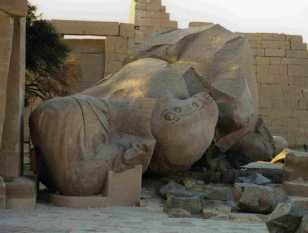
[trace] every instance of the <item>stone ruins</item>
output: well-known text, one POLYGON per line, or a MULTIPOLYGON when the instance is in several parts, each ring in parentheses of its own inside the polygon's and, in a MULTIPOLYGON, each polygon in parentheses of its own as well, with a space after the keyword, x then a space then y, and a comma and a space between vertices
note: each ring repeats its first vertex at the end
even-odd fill
POLYGON ((58 20, 50 21, 70 50, 70 56, 79 62, 75 68, 79 78, 77 87, 71 90, 69 96, 55 98, 44 102, 32 109, 24 128, 25 38, 25 20, 27 5, 25 0, 0 0, 0 200, 0 208, 35 208, 37 190, 42 198, 57 206, 76 208, 97 208, 115 206, 142 206, 145 199, 139 198, 147 187, 147 178, 152 182, 150 187, 163 203, 165 213, 170 217, 200 217, 207 219, 230 221, 235 219, 240 221, 250 213, 272 233, 307 233, 308 213, 308 154, 306 142, 308 133, 308 81, 308 49, 301 36, 269 33, 242 33, 232 32, 220 25, 207 22, 191 22, 187 29, 179 29, 177 22, 172 20, 160 0, 133 0, 129 23, 58 20), (32 141, 31 162, 35 169, 32 179, 24 177, 23 128, 32 141), (40 192, 40 184, 44 184, 45 190, 40 192))
POLYGON ((23 138, 22 132, 23 122, 25 71, 25 18, 27 11, 27 4, 26 0, 1 0, 0 3, 0 85, 0 178, 0 206, 5 208, 34 207, 36 201, 35 186, 34 182, 22 176, 23 138))

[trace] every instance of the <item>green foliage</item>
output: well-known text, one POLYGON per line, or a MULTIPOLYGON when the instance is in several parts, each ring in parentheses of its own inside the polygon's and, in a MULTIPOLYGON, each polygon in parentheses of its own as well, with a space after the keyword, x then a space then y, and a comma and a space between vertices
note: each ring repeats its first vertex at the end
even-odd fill
POLYGON ((28 3, 28 10, 26 28, 27 35, 26 38, 26 67, 27 71, 26 80, 26 101, 32 97, 37 97, 45 99, 50 97, 48 85, 48 81, 51 80, 54 75, 61 71, 61 70, 69 51, 67 47, 63 43, 60 37, 53 26, 48 21, 41 19, 41 15, 36 15, 37 8, 34 6, 28 3))

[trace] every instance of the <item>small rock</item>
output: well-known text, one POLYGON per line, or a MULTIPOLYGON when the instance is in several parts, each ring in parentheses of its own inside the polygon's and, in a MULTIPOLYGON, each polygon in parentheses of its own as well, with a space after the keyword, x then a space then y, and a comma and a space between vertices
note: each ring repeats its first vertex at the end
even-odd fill
POLYGON ((169 196, 167 195, 180 196, 193 196, 193 193, 188 191, 184 186, 177 183, 173 181, 170 181, 168 184, 160 188, 159 192, 162 197, 166 199, 169 196))
POLYGON ((165 207, 166 210, 171 209, 183 209, 187 211, 192 214, 199 214, 202 210, 202 204, 200 196, 189 196, 191 197, 185 196, 181 196, 183 197, 170 195, 167 198, 167 199, 165 207))
POLYGON ((219 201, 210 201, 206 200, 204 201, 203 202, 203 217, 206 219, 213 218, 217 220, 220 219, 220 220, 225 219, 229 219, 229 215, 231 214, 231 207, 226 204, 225 202, 219 201))
POLYGON ((305 215, 302 220, 302 222, 297 232, 295 233, 308 233, 308 215, 305 215))
POLYGON ((236 184, 235 185, 235 201, 237 202, 239 209, 246 212, 267 214, 272 212, 277 204, 277 202, 275 199, 275 193, 273 188, 272 187, 256 185, 252 184, 244 184, 238 183, 236 184))
POLYGON ((299 227, 301 223, 303 216, 304 212, 303 209, 293 206, 292 203, 288 202, 289 203, 280 203, 269 217, 266 223, 267 227, 270 232, 271 233, 294 233, 299 227))
POLYGON ((202 193, 202 194, 206 199, 210 200, 229 201, 233 199, 233 190, 231 186, 221 185, 195 185, 192 189, 192 191, 198 192, 202 193))
POLYGON ((264 185, 272 183, 271 180, 258 173, 254 174, 253 174, 249 176, 238 177, 236 181, 238 183, 247 183, 259 185, 264 185))
POLYGON ((167 212, 168 216, 172 218, 189 218, 191 217, 191 213, 184 209, 176 208, 171 208, 173 209, 168 209, 167 212))
POLYGON ((280 184, 283 182, 283 174, 284 176, 283 165, 281 164, 275 164, 268 162, 253 162, 255 163, 250 163, 247 165, 241 167, 241 176, 246 175, 244 176, 252 175, 258 173, 271 180, 273 183, 280 184))

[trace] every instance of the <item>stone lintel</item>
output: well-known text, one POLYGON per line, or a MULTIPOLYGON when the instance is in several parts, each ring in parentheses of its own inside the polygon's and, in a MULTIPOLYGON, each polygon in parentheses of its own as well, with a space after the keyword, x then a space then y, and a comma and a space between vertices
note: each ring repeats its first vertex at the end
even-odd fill
POLYGON ((127 170, 123 172, 117 173, 110 171, 108 174, 108 180, 104 191, 102 195, 90 196, 68 196, 46 193, 42 194, 43 199, 48 202, 57 206, 63 207, 74 208, 102 208, 116 206, 135 206, 139 204, 141 192, 142 174, 142 166, 140 165, 134 168, 127 170))
POLYGON ((27 12, 27 1, 25 0, 0 0, 0 10, 4 11, 11 15, 16 16, 22 17, 26 16, 27 12))
POLYGON ((66 35, 82 35, 103 36, 120 36, 120 27, 119 23, 115 22, 107 22, 91 21, 59 20, 51 20, 52 25, 54 26, 59 34, 66 35))

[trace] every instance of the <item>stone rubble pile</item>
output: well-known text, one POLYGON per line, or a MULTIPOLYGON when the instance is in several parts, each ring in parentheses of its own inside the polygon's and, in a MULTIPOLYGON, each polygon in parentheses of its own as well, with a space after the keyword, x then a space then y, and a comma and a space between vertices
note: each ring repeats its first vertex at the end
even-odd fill
POLYGON ((287 149, 282 149, 283 157, 280 153, 272 162, 259 162, 253 163, 243 166, 239 176, 232 185, 220 184, 208 184, 204 181, 204 177, 187 178, 183 177, 170 180, 160 187, 159 194, 166 199, 164 209, 169 217, 181 218, 198 217, 206 219, 219 220, 229 220, 241 222, 257 221, 265 222, 270 233, 308 233, 308 153, 300 152, 287 149))

